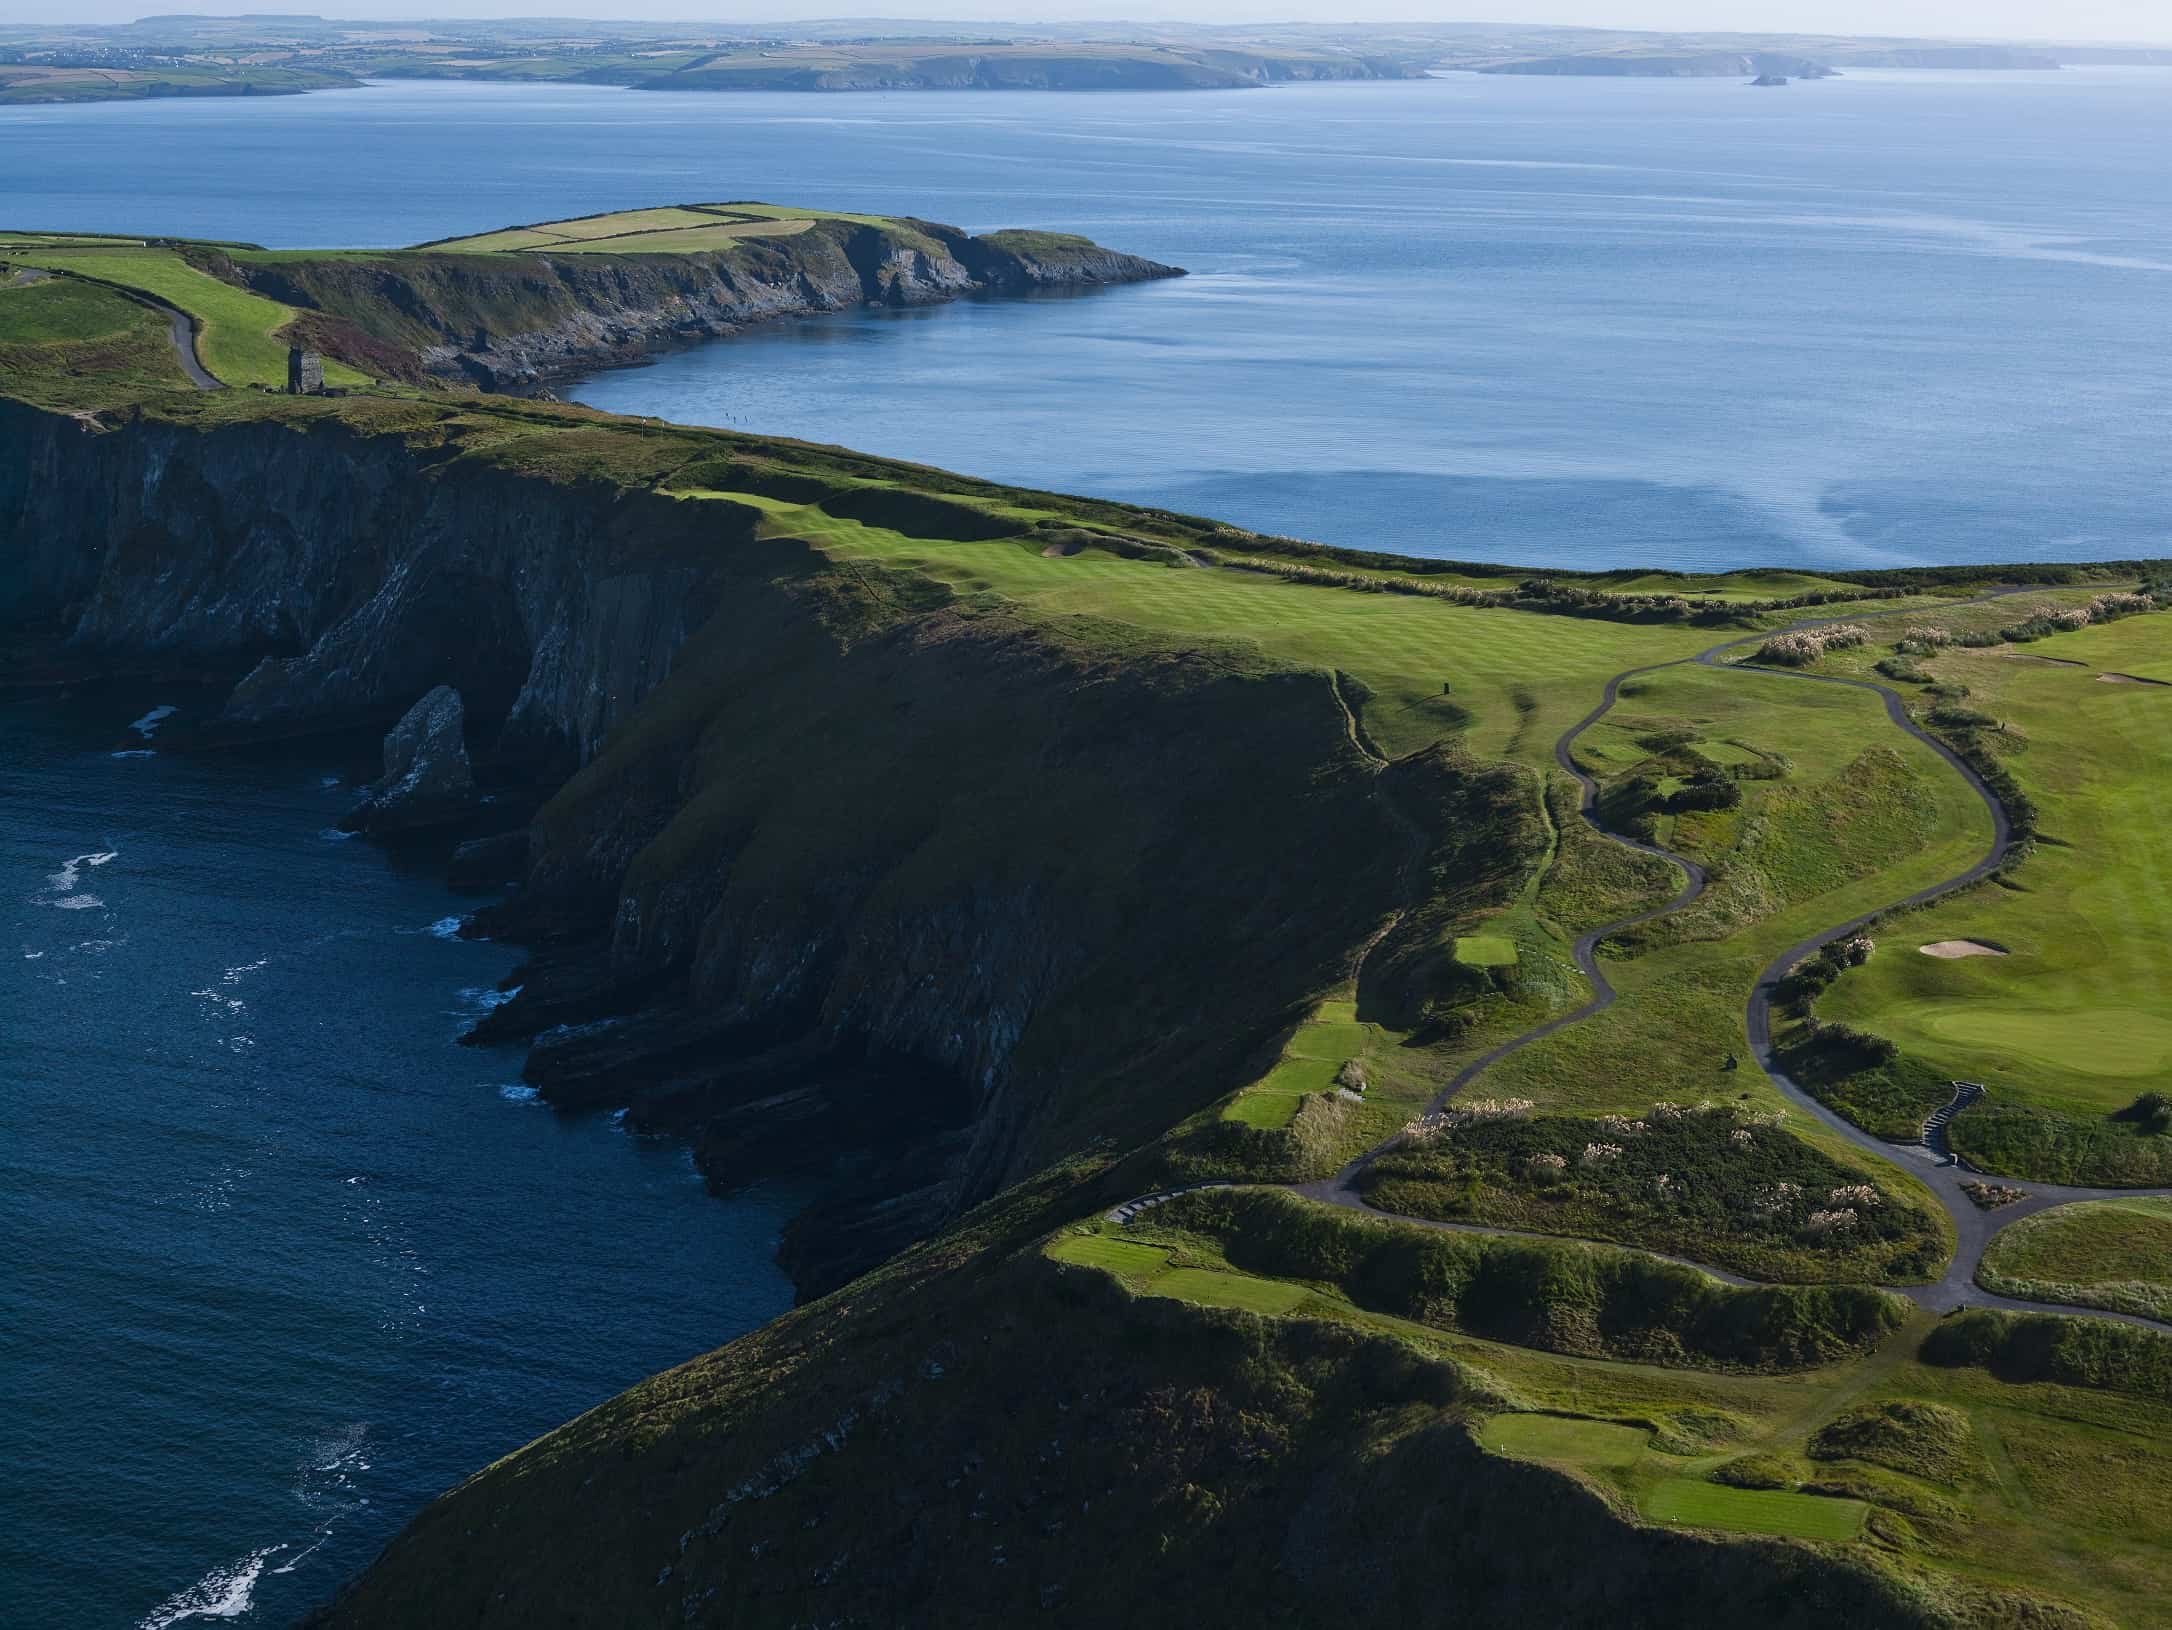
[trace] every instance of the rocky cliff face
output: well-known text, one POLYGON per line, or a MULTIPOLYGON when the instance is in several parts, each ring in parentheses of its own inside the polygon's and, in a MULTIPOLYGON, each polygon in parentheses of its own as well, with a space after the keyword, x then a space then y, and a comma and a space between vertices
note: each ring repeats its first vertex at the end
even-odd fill
POLYGON ((854 306, 930 304, 976 293, 1087 287, 1181 275, 1179 270, 1061 234, 1003 233, 975 236, 939 224, 914 221, 887 227, 823 219, 794 235, 745 239, 727 250, 665 255, 405 253, 382 256, 235 260, 208 250, 198 257, 206 270, 308 313, 303 325, 308 341, 373 373, 414 379, 429 375, 461 379, 495 391, 532 389, 556 378, 731 334, 758 322, 844 310, 854 306))
POLYGON ((751 533, 751 516, 727 503, 697 508, 601 488, 571 490, 496 469, 436 470, 429 448, 328 423, 245 422, 209 430, 145 419, 105 432, 76 419, 0 404, 0 617, 56 625, 78 659, 116 669, 151 665, 245 672, 219 721, 227 732, 263 735, 388 725, 436 684, 451 684, 467 700, 469 738, 487 744, 488 756, 569 772, 655 687, 714 597, 716 574, 696 561, 751 533))
MULTIPOLYGON (((1159 649, 1092 629, 1044 626, 911 575, 834 568, 800 542, 759 540, 743 506, 547 480, 455 455, 427 433, 372 434, 332 417, 195 428, 143 418, 103 432, 66 417, 0 408, 0 610, 55 626, 78 662, 241 672, 215 732, 244 736, 390 724, 438 685, 459 690, 480 773, 559 789, 530 829, 525 887, 488 925, 539 947, 521 995, 491 1015, 491 1037, 535 1041, 527 1072, 561 1106, 631 1108, 638 1122, 687 1134, 720 1184, 788 1166, 839 1180, 791 1259, 809 1287, 834 1284, 1057 1154, 1106 1139, 1128 1147, 1227 1092, 1395 904, 1410 841, 1348 733, 1328 675, 1277 668, 1240 649, 1159 649)), ((1406 793, 1464 784, 1470 773, 1430 760, 1387 773, 1406 793)))

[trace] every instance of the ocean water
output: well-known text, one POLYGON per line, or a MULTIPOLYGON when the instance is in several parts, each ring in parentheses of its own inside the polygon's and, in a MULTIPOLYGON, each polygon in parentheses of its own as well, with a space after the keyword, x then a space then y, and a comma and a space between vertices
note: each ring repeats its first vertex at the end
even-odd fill
POLYGON ((776 329, 587 382, 579 398, 615 409, 832 441, 1013 481, 1166 504, 1334 543, 1539 565, 1822 566, 2172 554, 2172 69, 2074 69, 2014 74, 1871 73, 1765 91, 1729 81, 1546 80, 1462 75, 1406 84, 1291 86, 1249 93, 748 95, 410 84, 271 101, 122 104, 0 111, 0 219, 10 224, 230 235, 281 245, 388 244, 637 203, 744 196, 924 215, 973 227, 1062 227, 1192 269, 1189 280, 1077 297, 843 316, 776 329))
POLYGON ((25 1630, 147 1630, 217 1619, 280 1626, 333 1593, 421 1503, 490 1460, 658 1369, 724 1342, 790 1305, 771 1253, 792 1195, 707 1196, 682 1147, 631 1137, 604 1117, 561 1119, 518 1087, 519 1056, 454 1044, 517 960, 511 949, 450 937, 464 908, 431 873, 328 831, 352 796, 337 758, 189 759, 156 754, 157 710, 186 696, 152 693, 69 706, 0 702, 0 1310, 0 1624, 25 1630))

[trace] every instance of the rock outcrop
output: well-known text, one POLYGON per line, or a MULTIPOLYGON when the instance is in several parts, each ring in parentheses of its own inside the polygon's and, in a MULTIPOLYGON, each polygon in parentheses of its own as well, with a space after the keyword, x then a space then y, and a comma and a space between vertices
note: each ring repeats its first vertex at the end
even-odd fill
POLYGON ((459 691, 441 684, 419 699, 384 738, 382 779, 364 789, 364 799, 342 824, 348 830, 382 833, 412 831, 450 824, 471 815, 480 797, 464 742, 464 710, 459 691))

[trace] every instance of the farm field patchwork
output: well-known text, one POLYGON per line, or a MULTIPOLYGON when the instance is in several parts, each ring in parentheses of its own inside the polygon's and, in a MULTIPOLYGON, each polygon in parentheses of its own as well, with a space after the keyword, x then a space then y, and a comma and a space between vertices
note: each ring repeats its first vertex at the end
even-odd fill
POLYGON ((870 225, 894 225, 885 218, 787 209, 754 202, 630 210, 512 228, 416 246, 433 252, 486 253, 547 251, 565 253, 676 253, 729 247, 738 238, 791 235, 805 230, 817 220, 830 219, 870 225))

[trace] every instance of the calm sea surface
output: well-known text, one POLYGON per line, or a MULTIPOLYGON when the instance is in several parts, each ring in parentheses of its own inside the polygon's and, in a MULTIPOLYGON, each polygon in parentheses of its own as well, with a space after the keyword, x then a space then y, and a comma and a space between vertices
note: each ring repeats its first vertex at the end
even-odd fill
POLYGON ((390 244, 640 202, 748 197, 921 214, 969 226, 1060 226, 1193 269, 1190 280, 1055 302, 1012 302, 805 323, 589 382, 581 399, 617 409, 829 440, 1011 480, 1163 503, 1338 543, 1537 564, 1822 565, 2166 554, 2172 541, 2172 70, 2081 69, 2037 74, 1867 74, 1767 91, 1736 83, 1485 78, 1191 94, 676 95, 592 88, 401 85, 270 101, 127 104, 0 112, 0 219, 12 224, 230 235, 281 245, 390 244))
POLYGON ((27 1630, 100 1630, 236 1617, 277 1626, 333 1592, 427 1497, 641 1377, 735 1336, 789 1306, 790 1289, 770 1260, 787 1197, 709 1198, 682 1148, 630 1137, 604 1117, 568 1121, 524 1097, 517 1056, 454 1045, 516 959, 509 949, 448 938, 460 901, 434 879, 326 831, 352 799, 338 762, 193 760, 144 754, 153 743, 128 727, 162 701, 0 705, 0 1398, 0 1625, 27 1630))
MULTIPOLYGON (((1731 83, 1478 79, 1195 95, 674 96, 599 89, 406 85, 274 100, 126 104, 0 111, 0 224, 241 237, 275 245, 385 245, 638 203, 752 197, 1076 231, 1193 269, 1188 280, 1099 294, 798 323, 589 381, 578 394, 606 407, 825 439, 1003 478, 1179 506, 1338 543, 1537 564, 1820 565, 2172 553, 2172 72, 2094 70, 2035 75, 1874 75, 1759 92, 1731 83)), ((632 1380, 753 1326, 789 1298, 768 1257, 789 1197, 707 1200, 681 1152, 519 1102, 516 1058, 454 1047, 514 957, 431 931, 462 908, 428 874, 328 836, 351 767, 330 761, 206 762, 159 756, 129 722, 176 698, 153 695, 66 707, 0 705, 0 1465, 0 1625, 165 1626, 213 1616, 278 1624, 325 1595, 433 1491, 632 1380)))

